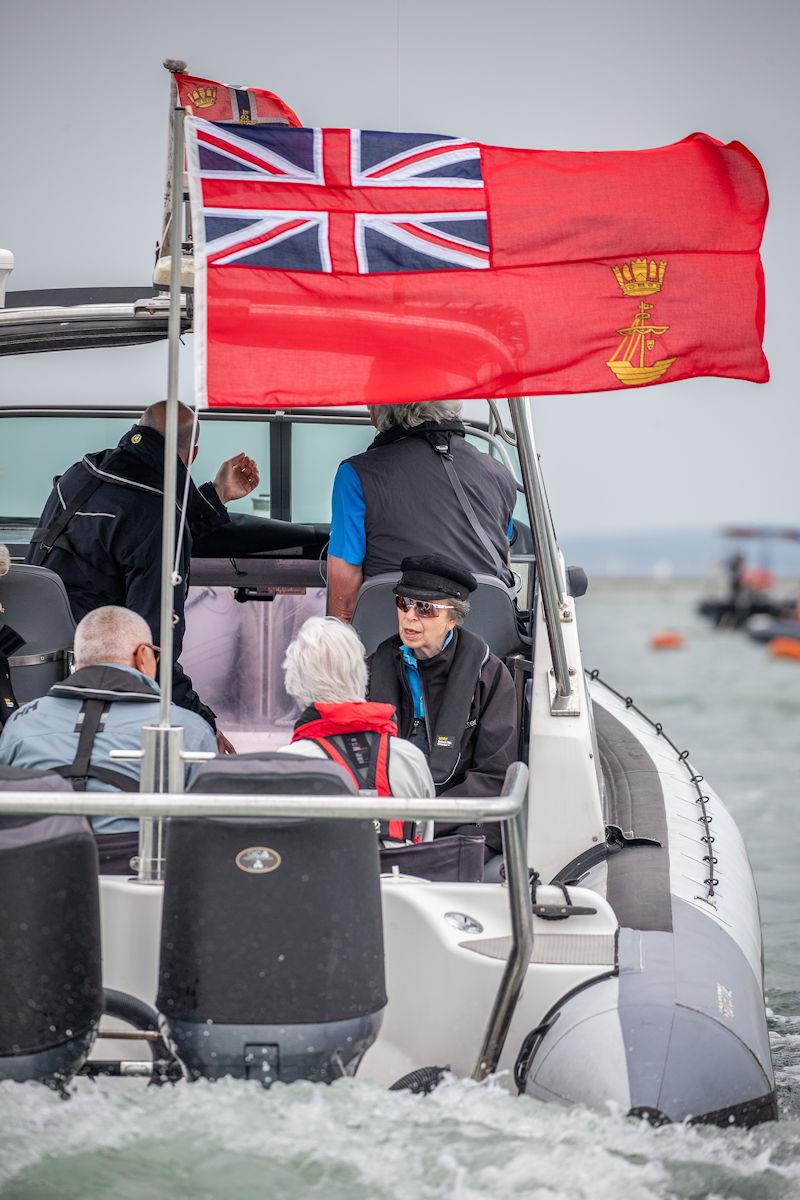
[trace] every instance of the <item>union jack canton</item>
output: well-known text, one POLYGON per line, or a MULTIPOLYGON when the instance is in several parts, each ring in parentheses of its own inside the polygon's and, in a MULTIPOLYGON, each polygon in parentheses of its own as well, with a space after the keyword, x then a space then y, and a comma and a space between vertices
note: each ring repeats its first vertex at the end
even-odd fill
POLYGON ((210 266, 254 267, 275 270, 365 274, 489 268, 491 264, 485 193, 479 145, 462 139, 438 135, 258 126, 246 128, 197 120, 189 147, 201 193, 193 195, 193 208, 200 202, 202 218, 196 225, 204 235, 204 245, 196 246, 210 266))

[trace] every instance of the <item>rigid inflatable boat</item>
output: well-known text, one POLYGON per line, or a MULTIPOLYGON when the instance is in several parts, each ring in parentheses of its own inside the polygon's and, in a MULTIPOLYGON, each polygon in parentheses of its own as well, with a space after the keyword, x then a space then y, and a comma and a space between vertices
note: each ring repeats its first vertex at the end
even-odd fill
MULTIPOLYGON (((129 812, 130 796, 63 791, 63 781, 4 769, 0 797, 1 972, 8 1001, 0 1025, 0 1076, 65 1084, 76 1074, 142 1074, 158 1080, 220 1077, 328 1081, 352 1073, 388 1086, 432 1087, 444 1069, 480 1079, 493 1072, 509 1087, 539 1099, 616 1108, 657 1122, 686 1120, 750 1124, 777 1115, 762 990, 761 943, 756 893, 741 837, 722 803, 662 728, 582 665, 578 632, 582 572, 564 568, 546 506, 528 405, 511 401, 512 429, 503 427, 493 407, 488 425, 469 430, 501 448, 521 475, 533 554, 519 553, 515 569, 530 589, 516 598, 532 613, 530 645, 520 636, 512 594, 495 580, 482 577, 468 622, 505 659, 518 685, 521 758, 497 799, 389 801, 357 796, 339 766, 262 750, 201 764, 188 793, 142 792, 140 856, 129 877, 97 876, 91 836, 83 815, 129 812), (395 817, 505 821, 506 880, 484 883, 474 862, 447 881, 417 862, 414 874, 380 861, 372 824, 390 813, 395 817)), ((239 658, 260 657, 266 679, 300 619, 322 602, 302 558, 289 559, 196 560, 187 654, 191 665, 192 625, 204 631, 204 648, 240 637, 239 658), (258 596, 273 588, 273 604, 221 602, 238 587, 258 596), (302 611, 287 623, 279 612, 287 578, 302 611), (231 610, 250 622, 231 626, 231 610)), ((36 590, 60 584, 46 569, 14 565, 0 584, 6 619, 36 650, 36 590)), ((361 591, 353 622, 369 651, 393 629, 392 575, 369 580, 361 591)), ((10 658, 20 701, 47 690, 39 672, 59 667, 20 652, 10 658)), ((211 703, 242 713, 245 701, 224 696, 231 683, 204 681, 211 703)))
MULTIPOLYGON (((687 755, 628 699, 583 667, 578 632, 584 573, 566 566, 556 540, 534 440, 531 404, 524 398, 486 402, 464 431, 474 444, 504 461, 518 478, 512 587, 481 576, 467 623, 507 665, 516 685, 519 754, 498 797, 384 798, 358 794, 340 766, 276 753, 293 718, 279 689, 282 651, 300 621, 324 606, 321 532, 336 463, 364 446, 370 422, 352 409, 202 411, 204 447, 218 439, 230 454, 231 421, 270 457, 270 521, 253 515, 230 544, 213 545, 193 561, 184 664, 243 754, 206 762, 183 751, 182 728, 169 725, 169 681, 162 681, 162 722, 142 730, 139 794, 71 792, 59 776, 4 769, 0 781, 0 1079, 39 1080, 65 1090, 76 1077, 140 1075, 161 1083, 232 1077, 260 1082, 311 1080, 323 1084, 354 1074, 385 1086, 429 1090, 446 1071, 480 1080, 495 1074, 507 1087, 537 1099, 616 1110, 650 1120, 753 1124, 777 1115, 764 1006, 758 905, 750 869, 737 827, 687 755), (503 822, 504 880, 483 882, 483 860, 464 844, 443 869, 438 838, 410 847, 414 857, 379 853, 375 821, 503 822), (88 816, 138 816, 140 846, 129 876, 100 876, 88 816), (198 763, 189 788, 182 791, 185 763, 198 763)), ((0 312, 0 353, 24 354, 30 371, 50 348, 132 347, 170 335, 168 448, 176 446, 178 340, 192 318, 180 285, 181 228, 172 223, 171 292, 82 297, 21 298, 0 312)), ((35 476, 40 456, 20 455, 19 477, 1 501, 14 564, 0 582, 3 619, 18 637, 7 659, 17 700, 34 700, 67 674, 73 625, 63 585, 46 567, 21 565, 51 480, 35 476)), ((73 418, 135 418, 141 411, 108 389, 96 406, 0 402, 0 423, 17 421, 20 439, 46 419, 64 467, 84 453, 93 432, 73 418)), ((396 629, 392 576, 370 578, 361 588, 352 621, 368 651, 396 629)), ((163 563, 161 642, 165 661, 171 660, 172 564, 163 563)), ((165 455, 164 543, 173 545, 176 456, 165 455)), ((175 138, 172 194, 181 186, 183 154, 175 138)))

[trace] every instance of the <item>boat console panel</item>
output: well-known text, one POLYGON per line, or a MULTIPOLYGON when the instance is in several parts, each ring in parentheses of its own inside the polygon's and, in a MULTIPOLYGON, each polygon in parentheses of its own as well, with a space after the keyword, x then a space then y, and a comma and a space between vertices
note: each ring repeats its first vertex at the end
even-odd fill
MULTIPOLYGON (((190 1079, 229 1076, 258 1079, 264 1086, 303 1079, 326 1083, 355 1071, 362 1056, 376 1038, 386 1002, 383 937, 377 839, 372 821, 316 819, 174 818, 168 828, 157 1009, 163 1016, 165 1034, 190 1079)), ((253 754, 200 766, 189 791, 204 792, 322 795, 353 794, 352 783, 340 766, 286 754, 253 754)))

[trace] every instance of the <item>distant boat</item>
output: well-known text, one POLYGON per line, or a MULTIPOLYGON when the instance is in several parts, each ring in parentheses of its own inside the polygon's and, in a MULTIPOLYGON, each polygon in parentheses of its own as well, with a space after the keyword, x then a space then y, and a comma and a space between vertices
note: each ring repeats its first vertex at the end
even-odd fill
MULTIPOLYGON (((747 569, 744 555, 737 551, 725 564, 730 573, 730 591, 727 597, 705 597, 698 602, 697 609, 698 613, 711 619, 717 626, 737 628, 747 624, 753 616, 765 616, 775 620, 784 619, 796 610, 795 597, 780 598, 770 592, 775 577, 765 561, 757 569, 747 569)), ((766 548, 769 543, 777 541, 800 542, 800 529, 774 526, 731 526, 722 530, 723 536, 731 539, 755 541, 762 549, 762 557, 766 558, 766 548)))
POLYGON ((746 621, 746 631, 753 640, 765 643, 771 642, 774 638, 794 639, 800 642, 800 619, 781 619, 765 614, 756 614, 746 621))

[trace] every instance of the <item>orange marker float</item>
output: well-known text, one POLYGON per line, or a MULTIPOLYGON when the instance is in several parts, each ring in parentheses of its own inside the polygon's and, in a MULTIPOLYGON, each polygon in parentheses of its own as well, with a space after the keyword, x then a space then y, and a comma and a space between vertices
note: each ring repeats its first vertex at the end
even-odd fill
POLYGON ((663 631, 663 632, 655 634, 650 638, 649 644, 651 648, 660 650, 669 649, 678 649, 683 647, 685 643, 685 638, 681 633, 674 631, 663 631))
POLYGON ((789 637, 779 637, 772 639, 769 643, 769 652, 771 656, 776 657, 800 660, 800 640, 789 637))

